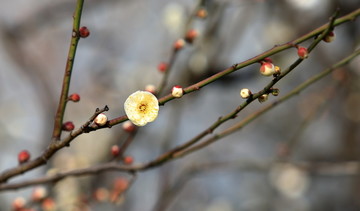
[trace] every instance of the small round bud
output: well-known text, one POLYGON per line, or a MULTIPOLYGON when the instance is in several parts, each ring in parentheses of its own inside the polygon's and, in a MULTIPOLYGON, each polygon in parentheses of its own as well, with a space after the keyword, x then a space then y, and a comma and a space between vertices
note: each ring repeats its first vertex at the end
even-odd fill
POLYGON ((261 62, 260 73, 265 76, 270 76, 274 74, 275 72, 275 68, 274 64, 269 62, 263 62, 265 61, 261 62))
POLYGON ((179 50, 183 48, 185 45, 185 41, 183 39, 179 39, 175 41, 174 44, 174 48, 175 50, 179 50))
POLYGON ((64 123, 63 122, 62 129, 65 131, 70 131, 74 130, 75 126, 74 126, 73 122, 69 121, 64 123))
POLYGON ((267 57, 263 59, 264 62, 273 63, 272 59, 269 57, 267 57))
POLYGON ((190 29, 186 34, 185 39, 187 42, 192 43, 194 40, 198 35, 198 31, 194 29, 190 29))
POLYGON ((76 102, 80 101, 80 95, 76 93, 74 93, 72 94, 68 97, 69 102, 70 101, 76 102))
POLYGON ((168 64, 164 62, 161 62, 157 67, 159 71, 163 73, 167 71, 168 67, 168 64))
POLYGON ((133 158, 132 156, 125 156, 123 159, 123 163, 127 165, 131 165, 132 164, 134 159, 133 158))
POLYGON ((206 18, 208 14, 207 10, 203 8, 201 8, 197 11, 196 15, 197 17, 202 18, 206 18))
POLYGON ((114 183, 114 191, 118 191, 121 192, 125 191, 128 187, 129 186, 129 182, 126 178, 122 177, 120 177, 116 179, 114 183))
POLYGON ((328 43, 329 43, 335 40, 335 33, 332 31, 330 31, 323 39, 323 41, 327 42, 328 43))
POLYGON ((47 198, 43 200, 41 206, 44 211, 54 211, 56 210, 56 206, 55 201, 51 198, 47 198))
POLYGON ((122 126, 124 130, 125 131, 129 133, 133 133, 136 129, 136 127, 131 121, 127 121, 123 123, 122 126))
POLYGON ((19 164, 25 163, 26 162, 30 159, 30 155, 29 151, 25 150, 22 150, 18 155, 18 160, 19 164))
POLYGON ((23 209, 24 209, 24 208, 26 204, 26 200, 22 197, 17 197, 17 199, 16 197, 12 203, 12 209, 15 211, 19 211, 23 209))
POLYGON ((173 87, 172 90, 172 96, 176 98, 179 98, 183 96, 183 90, 181 86, 177 85, 173 87))
POLYGON ((277 75, 281 74, 281 68, 279 66, 275 66, 274 71, 275 69, 275 74, 277 75))
POLYGON ((262 103, 268 100, 268 94, 264 94, 260 96, 259 95, 258 100, 261 104, 262 103))
POLYGON ((150 84, 148 85, 146 85, 145 90, 146 91, 151 92, 149 93, 155 94, 156 92, 156 87, 154 85, 150 84))
POLYGON ((109 191, 105 188, 97 188, 94 193, 94 199, 100 202, 106 202, 104 201, 108 200, 109 196, 109 191))
POLYGON ((274 96, 278 96, 280 91, 279 90, 278 88, 272 88, 271 90, 271 94, 274 96))
POLYGON ((108 120, 107 116, 103 113, 101 113, 94 119, 94 123, 98 125, 98 126, 102 126, 106 125, 106 124, 108 120))
POLYGON ((33 189, 31 197, 34 202, 43 200, 46 196, 47 195, 47 191, 44 187, 40 186, 41 187, 36 187, 33 189))
POLYGON ((303 47, 299 47, 297 48, 297 52, 298 56, 302 59, 304 59, 308 58, 308 52, 307 48, 303 47))
POLYGON ((241 98, 245 99, 249 98, 252 94, 250 90, 246 88, 242 89, 241 88, 240 94, 241 98))
POLYGON ((90 34, 90 33, 89 29, 85 26, 84 26, 80 28, 79 31, 79 35, 81 38, 85 38, 89 36, 90 34))
POLYGON ((117 157, 119 155, 120 151, 120 147, 117 145, 113 145, 111 148, 111 155, 112 153, 113 157, 117 157))

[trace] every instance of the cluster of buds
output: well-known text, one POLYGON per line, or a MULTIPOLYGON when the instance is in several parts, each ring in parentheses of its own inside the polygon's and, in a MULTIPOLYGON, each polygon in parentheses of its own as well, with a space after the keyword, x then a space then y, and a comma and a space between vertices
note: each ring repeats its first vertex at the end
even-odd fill
POLYGON ((323 39, 323 41, 327 42, 328 43, 329 43, 335 40, 335 33, 332 31, 330 31, 323 39))
POLYGON ((175 85, 172 89, 171 93, 173 97, 178 98, 182 97, 184 92, 182 87, 178 85, 175 85))
POLYGON ((90 35, 90 31, 89 30, 86 26, 82 26, 79 30, 79 37, 84 38, 88 37, 90 35))

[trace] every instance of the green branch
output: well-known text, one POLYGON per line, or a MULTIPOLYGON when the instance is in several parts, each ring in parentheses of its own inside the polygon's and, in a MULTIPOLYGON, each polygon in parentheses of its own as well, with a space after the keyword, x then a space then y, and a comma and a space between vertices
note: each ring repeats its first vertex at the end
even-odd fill
POLYGON ((57 111, 56 113, 54 127, 52 136, 54 140, 59 140, 61 135, 63 119, 67 102, 68 95, 73 66, 78 43, 79 41, 79 30, 82 11, 84 0, 77 0, 76 8, 74 14, 73 19, 73 25, 72 34, 68 56, 66 64, 61 93, 57 111))

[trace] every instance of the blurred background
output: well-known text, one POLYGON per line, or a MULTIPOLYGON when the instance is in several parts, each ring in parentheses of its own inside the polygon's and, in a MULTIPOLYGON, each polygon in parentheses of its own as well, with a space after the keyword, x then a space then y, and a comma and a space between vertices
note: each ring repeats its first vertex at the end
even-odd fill
MULTIPOLYGON (((126 210, 130 211, 181 210, 231 211, 288 210, 306 211, 311 210, 360 210, 360 82, 360 59, 356 58, 352 63, 305 90, 289 101, 276 107, 241 130, 195 153, 157 168, 139 173, 130 188, 116 203, 88 200, 98 188, 111 189, 115 178, 131 178, 127 173, 111 172, 78 178, 68 178, 54 185, 45 185, 57 204, 57 210, 126 210)), ((98 107, 109 106, 108 118, 124 115, 123 103, 130 94, 150 84, 159 85, 163 74, 157 70, 158 63, 169 61, 174 40, 182 37, 186 31, 193 28, 200 32, 193 44, 187 44, 177 56, 164 95, 169 93, 173 85, 188 86, 235 64, 251 58, 276 45, 288 42, 326 23, 338 6, 342 16, 360 7, 359 0, 282 0, 278 1, 262 0, 151 0, 114 0, 100 1, 90 0, 85 2, 81 24, 89 28, 90 36, 79 43, 69 93, 80 93, 81 101, 77 103, 68 103, 64 121, 73 121, 76 127, 84 123, 98 107), (193 16, 198 8, 207 9, 207 18, 197 18, 193 16)), ((50 141, 69 45, 75 1, 26 0, 0 1, 0 137, 0 171, 17 165, 17 153, 25 148, 36 158, 50 141)), ((243 101, 238 94, 242 88, 248 88, 254 92, 261 90, 271 79, 258 74, 259 64, 253 64, 180 99, 172 101, 161 107, 157 120, 141 128, 126 153, 134 158, 135 163, 147 162, 173 147, 185 142, 204 130, 220 117, 234 110, 243 101)), ((110 146, 123 142, 127 135, 119 125, 109 129, 105 129, 83 135, 72 142, 71 146, 58 152, 47 165, 10 180, 14 182, 42 176, 51 170, 62 171, 86 167, 110 160, 110 146)), ((335 28, 336 40, 331 43, 322 42, 301 65, 275 86, 280 89, 280 97, 305 80, 335 63, 359 47, 360 23, 358 19, 335 28)), ((30 198, 32 187, 0 193, 0 210, 9 210, 13 199, 19 196, 30 198)), ((274 63, 284 69, 298 58, 294 47, 271 57, 274 63)), ((266 104, 254 102, 235 119, 218 128, 216 132, 236 123, 266 104)), ((277 99, 271 95, 268 103, 277 99)), ((310 41, 301 44, 308 47, 310 41)))

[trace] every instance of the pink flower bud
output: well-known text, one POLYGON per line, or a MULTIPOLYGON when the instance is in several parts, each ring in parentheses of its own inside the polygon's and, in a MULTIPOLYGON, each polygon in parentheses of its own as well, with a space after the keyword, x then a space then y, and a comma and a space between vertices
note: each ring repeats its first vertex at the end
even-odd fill
POLYGON ((117 145, 113 145, 111 148, 111 155, 112 153, 113 157, 117 157, 119 155, 120 151, 120 147, 117 145))
POLYGON ((132 156, 125 156, 123 159, 124 164, 129 165, 133 163, 133 159, 134 160, 132 156))
POLYGON ((185 41, 183 39, 180 39, 176 40, 174 44, 174 48, 175 50, 179 50, 183 48, 185 44, 185 41))
POLYGON ((81 38, 85 38, 89 36, 90 34, 90 33, 89 29, 85 26, 84 26, 80 28, 79 31, 79 35, 81 38))
POLYGON ((159 71, 163 73, 167 71, 168 68, 168 64, 164 62, 162 62, 157 66, 159 67, 157 67, 159 71))
POLYGON ((12 209, 15 211, 19 211, 23 209, 24 209, 24 208, 26 204, 26 200, 22 197, 17 197, 17 199, 16 197, 12 203, 12 209))
POLYGON ((187 42, 192 43, 194 40, 198 35, 198 34, 197 30, 193 29, 190 29, 186 34, 185 39, 187 42))
POLYGON ((308 58, 308 52, 307 48, 303 47, 298 47, 297 50, 298 48, 297 52, 298 56, 302 59, 304 59, 308 58))
POLYGON ((54 211, 56 210, 56 206, 55 201, 51 198, 47 198, 43 200, 41 206, 44 211, 54 211))
POLYGON ((263 62, 265 61, 261 62, 260 73, 265 76, 270 76, 274 74, 275 72, 275 65, 274 67, 273 63, 267 62, 263 62))
POLYGON ((18 155, 18 160, 19 164, 25 163, 26 162, 30 159, 30 155, 29 151, 25 150, 22 150, 18 155))
POLYGON ((122 126, 124 130, 125 131, 129 133, 131 133, 135 132, 136 128, 136 127, 131 121, 127 121, 123 123, 122 126))
POLYGON ((70 95, 68 99, 70 101, 76 102, 80 101, 80 95, 76 93, 74 93, 70 95))
POLYGON ((63 123, 62 128, 64 131, 70 131, 74 130, 75 127, 74 124, 70 121, 63 123))
POLYGON ((203 8, 201 8, 197 11, 196 15, 197 17, 202 18, 206 18, 208 14, 207 10, 203 8))
POLYGON ((150 84, 148 85, 146 85, 145 90, 146 91, 151 92, 149 93, 155 94, 156 92, 156 87, 154 85, 150 84))
POLYGON ((182 97, 183 95, 183 90, 181 86, 177 85, 173 87, 172 90, 172 96, 178 98, 182 97))
POLYGON ((33 189, 31 197, 33 201, 40 201, 44 199, 46 197, 47 193, 46 189, 45 188, 41 186, 42 187, 36 187, 33 189))

